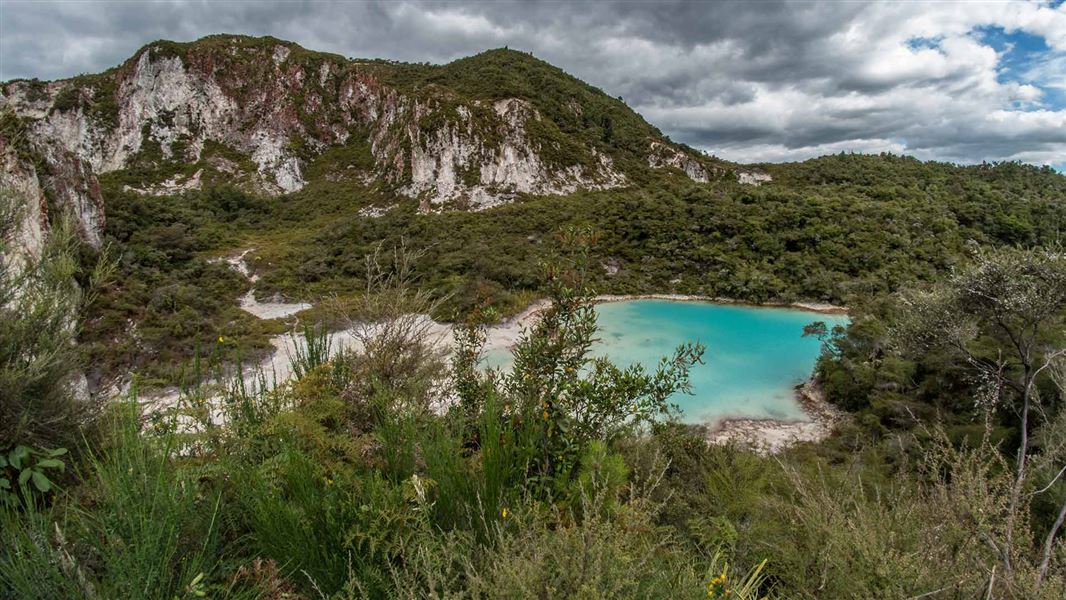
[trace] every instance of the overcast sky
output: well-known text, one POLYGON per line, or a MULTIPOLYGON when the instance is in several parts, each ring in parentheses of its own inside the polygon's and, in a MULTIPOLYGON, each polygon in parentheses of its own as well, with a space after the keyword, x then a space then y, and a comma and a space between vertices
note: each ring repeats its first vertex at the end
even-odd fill
POLYGON ((748 162, 793 160, 842 151, 907 153, 921 158, 966 162, 1009 159, 1066 168, 1066 7, 1061 0, 1041 1, 892 3, 814 2, 415 2, 203 1, 127 2, 0 0, 0 81, 23 76, 50 79, 103 70, 120 62, 153 39, 192 40, 211 33, 269 34, 310 48, 348 55, 441 63, 494 47, 507 46, 528 51, 619 97, 673 138, 727 159, 748 162))

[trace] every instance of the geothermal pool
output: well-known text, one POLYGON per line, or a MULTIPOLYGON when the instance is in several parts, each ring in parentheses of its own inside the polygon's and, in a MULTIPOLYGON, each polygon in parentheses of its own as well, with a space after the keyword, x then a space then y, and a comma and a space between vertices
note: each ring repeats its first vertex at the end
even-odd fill
MULTIPOLYGON (((598 304, 599 341, 593 347, 593 355, 608 357, 620 366, 639 363, 652 370, 662 356, 670 355, 680 343, 698 340, 705 345, 704 364, 695 366, 691 373, 692 394, 676 393, 670 400, 681 408, 683 420, 694 423, 712 423, 728 418, 802 420, 805 416, 795 397, 794 387, 809 377, 820 352, 820 343, 815 337, 802 338, 803 326, 815 321, 824 321, 828 327, 847 323, 847 316, 795 309, 663 300, 631 300, 598 304)), ((486 353, 485 362, 490 367, 508 367, 510 354, 502 349, 486 353)))

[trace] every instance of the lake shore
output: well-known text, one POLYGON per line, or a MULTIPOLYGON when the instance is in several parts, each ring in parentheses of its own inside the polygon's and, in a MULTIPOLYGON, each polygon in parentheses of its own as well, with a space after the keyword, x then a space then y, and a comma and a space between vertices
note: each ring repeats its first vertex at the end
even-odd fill
MULTIPOLYGON (((815 382, 809 381, 796 388, 796 398, 808 419, 800 420, 737 418, 726 418, 700 425, 707 430, 707 438, 710 443, 734 443, 754 448, 761 452, 774 453, 794 444, 824 439, 846 415, 827 403, 822 392, 815 382)), ((693 295, 665 294, 638 294, 634 295, 597 295, 593 300, 596 304, 640 300, 663 300, 679 302, 702 302, 771 308, 785 308, 830 314, 846 314, 846 308, 829 304, 800 302, 795 303, 755 304, 728 299, 693 295)), ((550 301, 542 298, 532 302, 519 313, 487 327, 483 351, 512 350, 539 313, 550 306, 550 301)), ((247 366, 245 376, 251 376, 257 372, 264 372, 274 381, 281 383, 289 379, 292 370, 289 358, 302 349, 303 340, 285 333, 271 338, 274 352, 257 365, 247 366)), ((450 351, 453 339, 451 324, 432 322, 429 327, 431 344, 444 354, 450 351)), ((178 388, 168 388, 145 395, 144 401, 158 409, 176 406, 180 395, 178 388)), ((330 332, 330 342, 334 351, 358 349, 359 344, 351 330, 330 332)))
MULTIPOLYGON (((849 418, 847 414, 826 401, 824 392, 815 380, 811 379, 795 388, 796 399, 808 419, 794 420, 768 418, 728 417, 699 425, 707 430, 707 442, 717 444, 735 444, 751 448, 761 453, 772 454, 799 443, 820 441, 828 437, 839 424, 849 418)), ((695 295, 667 294, 635 294, 631 295, 599 295, 594 298, 595 304, 650 299, 683 302, 705 302, 769 308, 782 308, 837 315, 847 314, 847 307, 815 302, 769 303, 758 304, 725 298, 695 295)), ((518 340, 522 331, 538 313, 551 305, 547 299, 540 299, 533 302, 519 313, 492 326, 487 330, 485 350, 511 349, 518 340)))
POLYGON ((751 449, 764 454, 773 454, 800 443, 823 441, 841 424, 851 418, 848 414, 828 402, 819 384, 812 378, 795 388, 797 400, 809 420, 756 419, 748 418, 725 418, 707 427, 707 442, 714 444, 733 444, 751 449))
POLYGON ((685 302, 705 302, 719 304, 730 304, 760 308, 783 308, 801 310, 826 314, 847 315, 849 310, 845 307, 821 302, 778 302, 756 303, 729 298, 698 295, 670 294, 633 294, 631 295, 599 295, 594 298, 596 303, 616 302, 649 299, 685 302))
MULTIPOLYGON (((727 298, 698 295, 666 294, 638 294, 616 295, 605 294, 595 296, 593 300, 595 304, 639 300, 662 300, 680 302, 703 302, 763 308, 793 309, 825 314, 846 315, 849 310, 845 307, 822 302, 764 303, 754 303, 727 298)), ((527 326, 538 313, 551 305, 549 300, 542 298, 532 302, 519 313, 491 325, 487 329, 485 350, 500 349, 511 349, 517 343, 523 328, 527 326)))

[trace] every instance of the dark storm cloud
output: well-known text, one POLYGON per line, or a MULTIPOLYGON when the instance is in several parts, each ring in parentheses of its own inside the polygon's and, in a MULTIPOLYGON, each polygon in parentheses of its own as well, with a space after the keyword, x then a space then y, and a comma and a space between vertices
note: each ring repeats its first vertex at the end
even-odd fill
POLYGON ((56 78, 97 71, 119 63, 147 42, 157 39, 189 40, 219 32, 272 35, 315 49, 356 57, 382 57, 408 61, 445 62, 497 46, 525 49, 624 100, 673 138, 732 159, 748 161, 797 159, 840 150, 913 152, 921 157, 966 161, 1017 159, 1041 163, 1062 163, 1066 157, 1066 107, 1045 104, 1064 83, 1052 68, 1040 81, 1011 81, 998 71, 999 56, 973 33, 982 26, 1043 36, 1052 51, 1034 58, 1034 64, 1054 64, 1066 55, 1066 8, 1030 3, 986 4, 977 12, 968 4, 759 2, 242 2, 23 2, 0 0, 0 79, 23 77, 56 78))

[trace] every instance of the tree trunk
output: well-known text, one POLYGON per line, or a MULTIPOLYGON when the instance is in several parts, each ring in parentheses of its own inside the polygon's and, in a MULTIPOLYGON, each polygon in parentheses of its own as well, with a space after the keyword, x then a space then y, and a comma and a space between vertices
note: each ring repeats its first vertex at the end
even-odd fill
POLYGON ((1021 437, 1017 457, 1015 482, 1012 488, 1005 537, 1005 567, 1008 573, 1012 572, 1011 558, 1013 551, 1013 538, 1015 522, 1023 491, 1025 481, 1029 438, 1028 437, 1028 424, 1032 393, 1035 382, 1035 375, 1029 361, 1024 360, 1024 377, 1023 398, 1021 418, 1021 437))
POLYGON ((1051 558, 1054 548, 1054 542, 1058 531, 1061 527, 1066 519, 1066 501, 1064 501, 1058 515, 1057 519, 1045 539, 1043 555, 1038 577, 1037 586, 1042 585, 1050 565, 1051 558))

